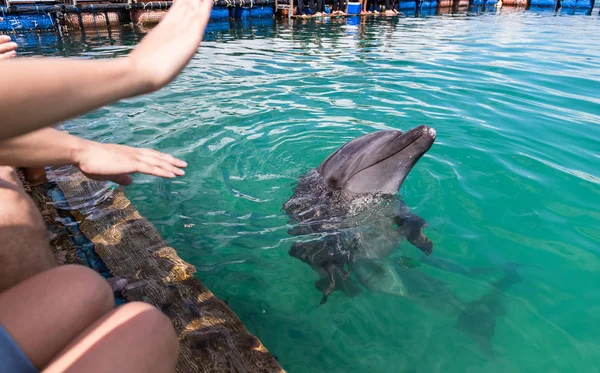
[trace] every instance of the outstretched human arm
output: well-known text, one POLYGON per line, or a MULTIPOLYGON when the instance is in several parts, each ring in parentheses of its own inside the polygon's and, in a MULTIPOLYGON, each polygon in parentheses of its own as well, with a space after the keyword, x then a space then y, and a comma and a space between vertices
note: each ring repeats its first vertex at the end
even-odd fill
POLYGON ((104 144, 82 139, 51 128, 45 128, 36 131, 0 142, 0 165, 5 165, 19 167, 37 167, 67 165, 75 165, 90 178, 98 180, 111 180, 124 185, 130 184, 132 180, 129 175, 133 173, 141 173, 170 178, 185 174, 181 168, 187 166, 186 163, 169 155, 149 149, 144 149, 112 144, 104 144))
POLYGON ((196 51, 200 43, 210 16, 212 0, 177 0, 164 18, 140 43, 127 57, 107 60, 80 60, 47 58, 31 59, 13 59, 2 62, 3 76, 0 91, 0 112, 2 116, 0 123, 0 141, 44 127, 50 126, 121 99, 155 91, 172 81, 187 64, 196 51))

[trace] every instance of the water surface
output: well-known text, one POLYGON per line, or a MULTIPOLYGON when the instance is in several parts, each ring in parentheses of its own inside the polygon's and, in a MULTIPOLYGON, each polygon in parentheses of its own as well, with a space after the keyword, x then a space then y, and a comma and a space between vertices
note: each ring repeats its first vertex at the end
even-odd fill
MULTIPOLYGON (((212 24, 204 44, 182 75, 169 87, 145 97, 126 100, 66 124, 73 133, 96 140, 150 147, 181 157, 190 164, 185 177, 171 182, 141 175, 125 193, 184 259, 198 267, 197 276, 218 296, 224 299, 289 372, 531 372, 598 371, 600 364, 600 263, 600 125, 600 23, 597 16, 502 10, 494 14, 369 19, 356 25, 343 20, 274 23, 270 21, 233 25, 212 24), (475 330, 496 316, 491 355, 484 354, 475 340, 457 328, 457 316, 447 315, 427 303, 364 291, 355 299, 336 291, 325 306, 317 308, 321 295, 312 284, 318 277, 307 265, 287 255, 292 241, 286 216, 280 211, 299 177, 348 140, 379 129, 408 129, 424 123, 437 129, 437 142, 411 173, 400 191, 407 205, 430 223, 427 233, 434 243, 434 256, 472 267, 497 267, 509 262, 539 266, 518 268, 519 280, 502 292, 490 292, 497 273, 468 276, 422 264, 417 268, 440 282, 435 297, 454 296, 467 304, 484 296, 490 312, 472 320, 475 330)), ((107 33, 21 35, 23 53, 99 58, 125 55, 143 34, 127 27, 107 33)), ((420 251, 404 242, 395 253, 421 261, 420 251)))

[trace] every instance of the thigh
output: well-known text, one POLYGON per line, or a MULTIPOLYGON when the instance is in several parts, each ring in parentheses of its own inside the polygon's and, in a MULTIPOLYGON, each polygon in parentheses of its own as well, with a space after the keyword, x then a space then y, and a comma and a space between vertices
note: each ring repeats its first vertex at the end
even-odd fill
POLYGON ((47 229, 43 219, 35 204, 23 189, 20 181, 13 167, 0 166, 0 266, 2 270, 0 274, 0 292, 32 276, 54 267, 56 262, 49 244, 47 229))
POLYGON ((82 266, 62 266, 41 273, 26 280, 0 294, 0 323, 30 360, 38 369, 42 368, 84 330, 111 310, 114 305, 112 290, 106 281, 92 270, 82 266))
POLYGON ((169 319, 156 308, 146 303, 136 302, 127 304, 116 309, 92 325, 79 336, 45 369, 44 373, 65 372, 84 372, 88 373, 103 372, 120 373, 152 372, 163 373, 174 372, 178 356, 179 346, 174 329, 169 319))

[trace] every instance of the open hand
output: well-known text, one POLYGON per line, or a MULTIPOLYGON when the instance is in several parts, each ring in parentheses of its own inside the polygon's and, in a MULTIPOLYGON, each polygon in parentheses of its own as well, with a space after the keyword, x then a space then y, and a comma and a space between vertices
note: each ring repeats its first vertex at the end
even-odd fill
POLYGON ((187 64, 197 51, 209 19, 213 0, 176 0, 161 22, 145 36, 128 57, 132 63, 133 73, 139 76, 141 93, 145 93, 156 90, 170 83, 187 64))
POLYGON ((17 43, 13 42, 11 42, 11 40, 10 36, 6 35, 0 35, 0 60, 9 59, 17 56, 16 55, 17 43))
POLYGON ((137 173, 142 173, 161 177, 170 178, 184 175, 182 168, 188 166, 185 162, 177 159, 170 155, 159 152, 151 149, 135 148, 127 146, 111 144, 105 144, 89 141, 85 141, 83 146, 79 149, 74 157, 78 168, 89 178, 97 180, 110 180, 123 185, 129 185, 132 181, 130 174, 137 173))

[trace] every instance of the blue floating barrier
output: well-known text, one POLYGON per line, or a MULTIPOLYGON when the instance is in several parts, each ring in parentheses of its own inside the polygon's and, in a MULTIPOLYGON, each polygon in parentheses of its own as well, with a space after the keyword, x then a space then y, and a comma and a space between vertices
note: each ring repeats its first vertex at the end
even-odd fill
POLYGON ((210 18, 213 19, 226 19, 230 17, 230 13, 228 8, 224 7, 215 7, 211 10, 211 14, 210 18))
POLYGON ((347 13, 350 14, 360 14, 361 8, 361 4, 357 2, 349 2, 347 8, 347 13))
POLYGON ((593 5, 592 0, 560 0, 560 4, 561 8, 568 8, 587 9, 592 9, 593 5))
POLYGON ((360 23, 360 17, 356 16, 352 16, 354 17, 347 17, 347 24, 349 25, 358 26, 360 23))
POLYGON ((257 18, 266 17, 272 17, 274 13, 273 12, 273 7, 271 6, 256 6, 258 7, 254 7, 250 8, 250 16, 253 17, 257 18))
POLYGON ((421 4, 420 8, 423 9, 427 9, 436 8, 437 6, 437 0, 432 0, 434 1, 422 1, 421 4))
POLYGON ((435 15, 436 11, 436 9, 434 6, 433 8, 429 7, 430 8, 422 8, 421 12, 420 10, 420 15, 423 16, 430 16, 435 15))
POLYGON ((250 13, 250 9, 248 8, 236 7, 238 8, 235 8, 237 12, 235 17, 233 18, 248 18, 251 16, 250 13))
POLYGON ((579 9, 593 9, 594 5, 594 0, 578 0, 577 2, 577 6, 575 6, 579 9))
POLYGON ((7 15, 0 17, 4 19, 0 23, 0 31, 36 30, 49 30, 54 28, 54 22, 52 16, 49 14, 26 14, 22 15, 7 15))
POLYGON ((271 27, 274 25, 275 21, 273 17, 268 17, 270 18, 261 17, 263 18, 256 18, 252 19, 252 26, 256 28, 255 33, 255 35, 260 36, 269 36, 271 32, 271 27))
POLYGON ((207 24, 206 28, 206 32, 207 34, 213 32, 225 32, 230 30, 230 23, 229 19, 224 20, 220 19, 218 20, 212 20, 207 24))
POLYGON ((532 7, 547 8, 554 8, 556 4, 556 0, 531 0, 530 2, 530 6, 532 7))
POLYGON ((400 1, 398 10, 415 10, 417 6, 416 2, 412 1, 400 1))

